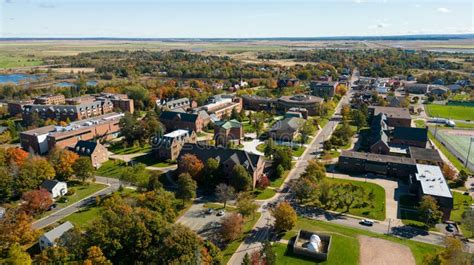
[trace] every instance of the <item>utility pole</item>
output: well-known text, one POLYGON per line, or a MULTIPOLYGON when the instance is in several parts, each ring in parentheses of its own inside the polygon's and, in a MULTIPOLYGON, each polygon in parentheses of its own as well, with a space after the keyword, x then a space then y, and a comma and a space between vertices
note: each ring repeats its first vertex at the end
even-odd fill
POLYGON ((389 223, 388 227, 387 234, 390 234, 391 218, 389 218, 389 223))
POLYGON ((469 159, 471 149, 472 143, 474 139, 472 136, 470 139, 470 142, 468 150, 467 157, 465 162, 464 167, 468 167, 467 166, 469 159))

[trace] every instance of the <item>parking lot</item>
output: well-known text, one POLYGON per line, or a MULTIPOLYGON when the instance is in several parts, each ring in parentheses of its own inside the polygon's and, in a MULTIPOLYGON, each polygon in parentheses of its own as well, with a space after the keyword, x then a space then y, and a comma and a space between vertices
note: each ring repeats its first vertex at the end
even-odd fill
POLYGON ((215 211, 211 214, 206 214, 205 212, 207 208, 204 207, 204 203, 194 203, 190 208, 184 215, 179 218, 177 222, 191 229, 197 233, 204 238, 208 238, 212 236, 217 231, 220 226, 221 219, 228 213, 226 213, 222 216, 217 216, 217 211, 215 211))

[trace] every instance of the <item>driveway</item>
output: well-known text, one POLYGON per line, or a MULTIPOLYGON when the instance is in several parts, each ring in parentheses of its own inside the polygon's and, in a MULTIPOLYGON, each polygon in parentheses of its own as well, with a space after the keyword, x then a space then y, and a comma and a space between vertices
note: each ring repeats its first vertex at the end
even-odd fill
POLYGON ((254 139, 250 141, 243 141, 242 143, 244 147, 243 146, 243 150, 247 151, 247 152, 263 156, 264 154, 256 149, 257 146, 263 143, 265 143, 258 139, 254 139))

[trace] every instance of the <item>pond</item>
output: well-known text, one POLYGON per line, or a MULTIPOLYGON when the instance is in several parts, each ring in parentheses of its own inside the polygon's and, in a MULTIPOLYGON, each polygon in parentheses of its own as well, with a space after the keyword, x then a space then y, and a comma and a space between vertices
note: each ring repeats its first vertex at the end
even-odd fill
POLYGON ((11 83, 19 84, 21 81, 36 80, 40 77, 36 75, 24 74, 0 74, 0 84, 11 83))
MULTIPOLYGON (((75 87, 76 85, 74 83, 70 82, 58 82, 60 83, 56 83, 55 86, 60 87, 75 87)), ((87 81, 86 84, 88 86, 96 86, 98 82, 96 81, 87 81)))

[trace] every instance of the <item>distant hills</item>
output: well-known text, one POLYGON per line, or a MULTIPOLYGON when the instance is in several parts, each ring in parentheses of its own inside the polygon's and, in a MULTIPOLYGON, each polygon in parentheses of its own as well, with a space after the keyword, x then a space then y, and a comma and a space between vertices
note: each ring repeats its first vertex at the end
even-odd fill
POLYGON ((73 37, 69 38, 33 38, 29 37, 21 38, 0 38, 0 41, 14 41, 57 40, 106 40, 129 41, 154 41, 177 42, 233 42, 256 41, 314 41, 384 41, 382 40, 395 41, 436 40, 451 40, 474 39, 474 34, 425 34, 421 35, 404 35, 382 36, 345 36, 323 37, 273 37, 265 38, 138 38, 116 37, 83 37, 77 38, 73 37))

